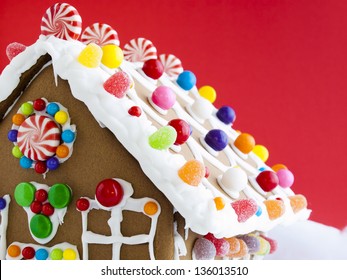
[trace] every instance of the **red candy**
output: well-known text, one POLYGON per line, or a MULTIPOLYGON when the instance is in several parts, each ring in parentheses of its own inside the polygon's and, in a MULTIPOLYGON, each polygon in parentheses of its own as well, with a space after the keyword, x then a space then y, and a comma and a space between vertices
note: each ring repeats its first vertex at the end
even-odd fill
POLYGON ((30 208, 33 213, 37 214, 41 213, 42 209, 42 203, 38 201, 34 201, 30 204, 30 208))
POLYGON ((276 240, 270 238, 263 235, 260 235, 262 238, 269 242, 270 246, 270 249, 269 254, 271 254, 275 252, 277 250, 278 244, 276 240))
POLYGON ((149 77, 155 80, 160 78, 164 72, 164 68, 162 63, 157 59, 150 59, 146 61, 145 61, 142 68, 143 72, 149 77))
POLYGON ((37 161, 39 162, 36 162, 34 167, 35 171, 39 174, 43 174, 47 171, 47 167, 45 162, 41 161, 37 161))
POLYGON ((102 206, 107 207, 112 207, 118 205, 121 201, 123 197, 124 193, 122 186, 116 181, 112 179, 105 179, 99 183, 96 189, 96 195, 95 195, 97 200, 102 206))
POLYGON ((24 51, 26 48, 26 46, 20 43, 14 42, 8 45, 6 49, 6 54, 8 58, 10 61, 20 53, 24 51))
POLYGON ((29 260, 29 259, 33 259, 35 255, 35 251, 34 248, 30 247, 25 247, 22 251, 23 258, 29 260))
POLYGON ((269 192, 273 190, 279 183, 278 177, 277 177, 276 173, 275 173, 271 171, 263 171, 257 176, 256 180, 259 185, 265 192, 269 192))
POLYGON ((168 124, 168 125, 173 127, 176 131, 177 132, 177 136, 176 140, 174 144, 177 145, 181 145, 185 143, 188 139, 190 135, 190 127, 188 123, 181 119, 172 119, 168 124))
POLYGON ((43 189, 40 189, 36 191, 35 194, 35 199, 39 202, 45 202, 47 200, 48 196, 48 195, 47 191, 43 189))
POLYGON ((37 111, 43 111, 46 107, 46 102, 42 99, 38 99, 34 101, 33 104, 33 108, 37 111))
POLYGON ((116 72, 116 73, 106 80, 103 86, 106 91, 115 96, 118 98, 120 98, 124 97, 126 92, 130 87, 130 81, 131 83, 129 76, 124 72, 116 72))
POLYGON ((88 199, 84 198, 81 198, 77 200, 76 204, 76 208, 80 211, 85 211, 89 209, 90 204, 88 199))
POLYGON ((212 233, 208 233, 208 234, 204 236, 204 237, 213 243, 216 249, 216 255, 222 257, 226 255, 229 252, 230 246, 229 242, 227 241, 223 238, 219 239, 215 237, 212 233))
POLYGON ((231 205, 235 211, 235 212, 238 216, 238 221, 240 222, 244 222, 246 221, 256 213, 258 209, 258 206, 256 202, 252 199, 240 199, 242 200, 233 201, 231 205))
POLYGON ((133 116, 139 117, 142 113, 142 112, 141 108, 137 106, 132 106, 134 107, 131 107, 128 111, 129 114, 133 116))
POLYGON ((205 167, 205 178, 208 178, 210 174, 209 168, 206 166, 205 167))
POLYGON ((106 24, 99 23, 95 23, 92 25, 87 27, 84 31, 81 36, 81 41, 85 44, 87 45, 91 43, 94 43, 100 46, 111 45, 115 45, 119 46, 120 43, 119 40, 117 32, 110 26, 106 24))
POLYGON ((53 215, 54 211, 54 207, 49 203, 45 203, 44 205, 43 203, 42 210, 42 214, 46 216, 50 216, 53 215))

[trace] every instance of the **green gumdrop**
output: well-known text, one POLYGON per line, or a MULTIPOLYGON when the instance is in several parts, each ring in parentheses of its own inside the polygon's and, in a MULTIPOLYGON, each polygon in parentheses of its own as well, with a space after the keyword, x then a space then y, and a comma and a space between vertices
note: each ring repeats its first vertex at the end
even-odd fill
POLYGON ((17 203, 18 204, 23 207, 29 207, 32 202, 34 201, 35 193, 36 189, 35 186, 30 183, 26 182, 21 182, 23 183, 18 184, 15 189, 14 194, 15 199, 17 203))
POLYGON ((167 149, 174 144, 176 140, 177 134, 176 130, 171 126, 164 126, 159 129, 149 137, 149 143, 151 147, 158 150, 162 150, 167 149))
POLYGON ((52 250, 50 254, 50 258, 53 260, 62 260, 63 258, 63 251, 60 249, 56 248, 52 250))
POLYGON ((42 214, 38 214, 34 216, 33 216, 30 221, 30 229, 33 235, 36 237, 41 239, 46 238, 51 234, 52 230, 52 224, 49 218, 46 216, 42 214))
POLYGON ((56 208, 59 209, 66 207, 70 202, 71 200, 72 192, 71 194, 71 189, 65 184, 54 184, 50 189, 48 193, 48 199, 51 205, 56 208))
POLYGON ((23 103, 21 106, 21 110, 23 114, 29 116, 27 115, 31 115, 34 111, 33 106, 31 103, 25 102, 27 103, 23 103))

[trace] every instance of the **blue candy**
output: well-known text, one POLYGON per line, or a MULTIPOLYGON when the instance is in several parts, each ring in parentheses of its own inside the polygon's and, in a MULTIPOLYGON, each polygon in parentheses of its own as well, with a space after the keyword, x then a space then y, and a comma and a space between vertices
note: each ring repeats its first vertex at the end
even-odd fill
POLYGON ((20 158, 20 166, 25 169, 27 169, 31 167, 33 162, 32 160, 24 156, 20 158))
POLYGON ((60 109, 58 104, 54 103, 50 103, 47 107, 46 110, 46 112, 50 115, 54 117, 54 116, 60 109))
POLYGON ((195 86, 196 82, 196 76, 190 71, 183 71, 178 77, 176 82, 182 89, 187 90, 187 91, 191 89, 195 86))

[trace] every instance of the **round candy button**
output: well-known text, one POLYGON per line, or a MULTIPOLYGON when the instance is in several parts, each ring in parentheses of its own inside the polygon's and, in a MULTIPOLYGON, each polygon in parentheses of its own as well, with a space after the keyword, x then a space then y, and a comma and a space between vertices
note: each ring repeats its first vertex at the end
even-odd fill
POLYGON ((107 207, 112 207, 118 205, 121 201, 123 197, 124 192, 122 186, 116 181, 112 179, 105 179, 99 183, 96 189, 96 193, 95 195, 97 200, 102 206, 107 207))
POLYGON ((46 238, 51 234, 52 230, 52 224, 50 220, 47 216, 40 214, 36 214, 38 215, 33 216, 31 220, 30 221, 30 229, 33 235, 38 238, 42 239, 46 238))
POLYGON ((52 250, 50 254, 51 259, 54 260, 62 260, 63 258, 63 251, 60 249, 56 248, 52 250))
POLYGON ((15 245, 10 245, 7 250, 8 255, 13 258, 15 258, 19 256, 21 252, 21 250, 19 246, 15 245))
POLYGON ((22 254, 24 258, 25 259, 30 260, 28 259, 33 259, 35 255, 35 251, 33 247, 28 247, 30 246, 26 247, 22 250, 22 254))
POLYGON ((5 199, 2 197, 0 197, 0 210, 1 210, 5 209, 7 204, 5 199))
POLYGON ((35 258, 38 260, 46 260, 48 257, 48 251, 46 249, 42 248, 40 249, 38 249, 35 254, 35 258))
POLYGON ((54 184, 50 189, 48 193, 48 199, 51 205, 54 207, 59 209, 67 206, 71 200, 72 192, 71 194, 71 189, 65 184, 54 184))
POLYGON ((18 184, 15 189, 14 194, 15 199, 17 203, 18 204, 23 207, 28 207, 34 201, 35 193, 36 189, 35 188, 31 183, 23 182, 19 184, 18 184))
POLYGON ((75 260, 76 258, 76 254, 75 250, 71 249, 72 248, 68 248, 64 250, 63 255, 64 260, 75 260))

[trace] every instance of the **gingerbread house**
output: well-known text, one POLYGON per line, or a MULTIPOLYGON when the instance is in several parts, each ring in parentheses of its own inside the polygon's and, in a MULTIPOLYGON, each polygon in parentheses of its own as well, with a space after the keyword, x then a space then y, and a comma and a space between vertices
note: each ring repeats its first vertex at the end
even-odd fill
POLYGON ((184 70, 179 59, 172 55, 159 55, 154 45, 148 40, 140 38, 131 41, 120 48, 117 32, 108 25, 98 23, 88 27, 81 33, 81 18, 75 8, 67 4, 55 4, 43 15, 40 38, 32 45, 27 47, 17 43, 9 45, 7 52, 11 61, 1 74, 0 80, 1 194, 1 258, 12 259, 168 259, 260 258, 276 249, 275 242, 266 236, 266 232, 278 224, 287 224, 309 217, 305 196, 295 194, 290 188, 294 179, 292 173, 283 165, 277 165, 272 168, 266 165, 267 149, 256 143, 251 135, 234 130, 235 111, 227 105, 218 109, 213 106, 215 91, 208 86, 197 89, 195 75, 190 71, 184 70))

